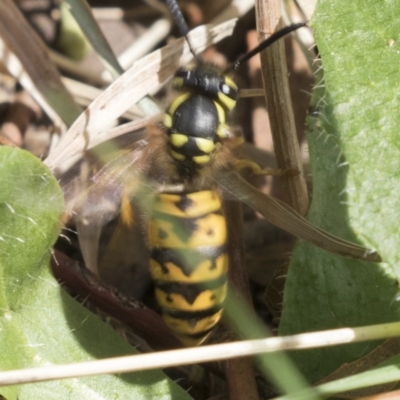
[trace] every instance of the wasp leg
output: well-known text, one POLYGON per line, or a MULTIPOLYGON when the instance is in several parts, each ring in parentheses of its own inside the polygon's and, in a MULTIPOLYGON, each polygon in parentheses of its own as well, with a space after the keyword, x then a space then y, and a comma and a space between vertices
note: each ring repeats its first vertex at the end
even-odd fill
POLYGON ((133 211, 132 205, 130 201, 130 197, 128 193, 124 190, 121 200, 121 208, 120 219, 123 224, 128 227, 133 227, 135 220, 134 209, 133 211))
POLYGON ((246 159, 236 160, 234 163, 234 168, 238 170, 246 169, 246 168, 250 169, 253 174, 257 175, 280 176, 288 176, 298 175, 299 171, 291 169, 284 170, 277 168, 262 168, 256 163, 250 160, 246 159))

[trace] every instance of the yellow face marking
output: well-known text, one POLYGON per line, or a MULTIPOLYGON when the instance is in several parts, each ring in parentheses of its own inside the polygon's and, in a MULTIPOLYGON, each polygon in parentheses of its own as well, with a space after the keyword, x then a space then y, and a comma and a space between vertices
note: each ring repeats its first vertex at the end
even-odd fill
POLYGON ((214 150, 215 146, 214 142, 212 140, 201 138, 195 138, 195 140, 197 147, 201 150, 206 153, 210 153, 214 150))
POLYGON ((169 151, 172 157, 180 161, 184 161, 185 160, 185 156, 174 151, 170 149, 169 151))
MULTIPOLYGON (((224 110, 222 106, 216 101, 214 101, 215 106, 217 110, 218 115, 218 119, 220 124, 225 123, 225 117, 226 115, 224 110)), ((219 98, 219 95, 218 96, 219 98)))
POLYGON ((186 93, 179 96, 173 101, 168 110, 168 113, 172 116, 173 116, 177 108, 190 97, 190 93, 186 93))
POLYGON ((172 119, 170 115, 166 113, 165 113, 163 117, 163 123, 166 128, 171 128, 172 126, 172 119))
POLYGON ((216 258, 216 268, 211 269, 212 261, 210 260, 206 260, 200 263, 189 276, 185 275, 180 268, 171 262, 166 263, 169 273, 165 274, 159 263, 153 259, 150 259, 150 269, 153 280, 159 280, 176 282, 199 283, 209 280, 216 279, 226 274, 228 269, 228 255, 225 253, 216 258))
POLYGON ((227 283, 216 289, 210 290, 206 289, 199 294, 192 304, 188 303, 185 298, 181 295, 177 293, 172 293, 168 294, 165 292, 157 288, 155 290, 155 296, 159 305, 163 308, 178 309, 181 311, 198 311, 210 308, 216 305, 222 304, 226 297, 227 291, 227 283))
POLYGON ((204 155, 202 156, 198 156, 192 157, 192 159, 195 163, 200 164, 205 164, 209 162, 210 160, 210 156, 204 155))
POLYGON ((188 139, 187 135, 175 133, 174 133, 170 135, 169 138, 170 143, 176 147, 181 147, 186 143, 187 143, 189 139, 188 139))

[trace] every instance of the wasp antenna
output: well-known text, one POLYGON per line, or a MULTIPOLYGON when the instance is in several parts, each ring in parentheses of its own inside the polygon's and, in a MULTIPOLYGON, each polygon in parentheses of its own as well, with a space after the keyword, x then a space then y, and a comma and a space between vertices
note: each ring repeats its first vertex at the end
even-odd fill
POLYGON ((266 48, 284 36, 300 28, 307 26, 307 22, 303 22, 301 23, 293 24, 285 27, 279 30, 273 34, 267 39, 262 42, 255 48, 246 54, 241 57, 236 61, 228 66, 227 70, 232 70, 232 69, 236 70, 241 64, 247 61, 255 55, 259 53, 266 48))
POLYGON ((191 43, 188 36, 189 30, 188 26, 183 15, 179 6, 176 0, 165 0, 168 7, 180 31, 182 36, 184 36, 188 44, 190 50, 193 55, 197 61, 200 61, 198 56, 191 43))

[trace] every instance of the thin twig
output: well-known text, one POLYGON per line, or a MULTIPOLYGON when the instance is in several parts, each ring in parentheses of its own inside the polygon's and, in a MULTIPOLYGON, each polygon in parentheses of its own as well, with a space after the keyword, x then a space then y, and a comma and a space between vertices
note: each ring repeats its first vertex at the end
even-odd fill
POLYGON ((383 339, 390 337, 400 337, 400 322, 390 323, 364 327, 348 328, 301 334, 284 337, 279 337, 206 346, 194 348, 145 354, 63 365, 8 371, 0 372, 0 386, 19 384, 94 375, 135 371, 140 371, 165 367, 228 359, 264 353, 271 353, 282 350, 288 350, 324 347, 341 344, 383 339))
MULTIPOLYGON (((246 301, 248 308, 255 319, 255 312, 252 305, 250 286, 244 262, 245 258, 243 241, 242 214, 242 207, 239 202, 227 201, 223 204, 228 227, 229 278, 231 294, 241 301, 246 301)), ((259 398, 254 372, 253 361, 249 358, 237 358, 224 362, 224 368, 229 390, 229 398, 232 400, 239 400, 245 398, 249 400, 258 400, 259 398)))

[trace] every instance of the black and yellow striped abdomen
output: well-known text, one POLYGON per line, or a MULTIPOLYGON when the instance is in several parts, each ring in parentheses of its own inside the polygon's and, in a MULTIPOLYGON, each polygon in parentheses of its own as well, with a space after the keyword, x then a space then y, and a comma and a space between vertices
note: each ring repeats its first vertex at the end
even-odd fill
POLYGON ((217 193, 211 189, 197 192, 178 194, 161 193, 156 197, 153 213, 149 227, 149 239, 151 252, 150 269, 154 281, 156 297, 161 308, 164 320, 185 345, 192 346, 200 344, 221 318, 223 303, 226 296, 228 259, 226 251, 226 243, 227 239, 226 222, 221 209, 221 201, 217 193))

